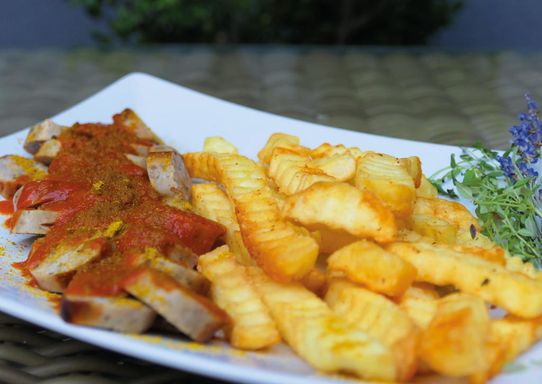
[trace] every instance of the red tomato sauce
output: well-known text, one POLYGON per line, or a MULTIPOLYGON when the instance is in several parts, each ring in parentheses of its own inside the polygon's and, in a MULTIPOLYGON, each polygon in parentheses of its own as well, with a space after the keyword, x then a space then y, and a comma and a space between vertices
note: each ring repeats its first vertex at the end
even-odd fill
POLYGON ((9 215, 13 214, 14 211, 13 204, 12 200, 3 200, 5 201, 0 201, 0 214, 3 215, 9 215))
POLYGON ((59 136, 62 147, 61 151, 49 166, 49 174, 44 180, 27 182, 17 201, 17 209, 36 207, 57 212, 58 218, 46 236, 35 241, 27 260, 16 265, 27 273, 34 268, 60 244, 79 244, 106 230, 111 223, 121 221, 119 231, 109 238, 110 246, 100 259, 79 269, 66 289, 67 293, 104 296, 121 295, 120 282, 125 275, 135 267, 131 255, 151 247, 163 253, 177 245, 187 247, 199 255, 210 250, 225 230, 221 225, 192 213, 179 210, 163 204, 161 196, 152 188, 145 170, 135 165, 126 158, 125 153, 136 154, 131 144, 149 145, 148 140, 141 140, 117 121, 110 125, 96 124, 77 124, 59 136))

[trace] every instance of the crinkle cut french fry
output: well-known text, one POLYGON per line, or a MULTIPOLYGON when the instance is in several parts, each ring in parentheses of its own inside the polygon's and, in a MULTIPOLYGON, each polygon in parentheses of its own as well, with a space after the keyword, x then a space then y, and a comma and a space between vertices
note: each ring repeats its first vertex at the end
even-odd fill
POLYGON ((357 160, 359 158, 364 156, 367 152, 363 152, 357 147, 352 147, 348 148, 341 144, 336 145, 332 145, 328 143, 324 143, 311 150, 310 154, 313 159, 317 159, 327 157, 332 157, 336 155, 348 154, 357 160))
POLYGON ((259 160, 264 166, 268 166, 270 162, 273 151, 277 148, 295 148, 300 146, 300 142, 299 137, 283 133, 273 133, 269 138, 264 147, 259 151, 258 156, 259 160))
POLYGON ((414 182, 415 188, 419 188, 421 184, 423 174, 422 171, 421 159, 417 156, 409 156, 411 157, 403 158, 399 159, 401 164, 407 169, 407 171, 412 178, 414 182))
POLYGON ((519 318, 512 316, 507 316, 503 318, 494 320, 491 323, 487 348, 487 357, 490 365, 487 369, 481 369, 469 377, 469 384, 480 384, 485 383, 492 377, 499 373, 504 365, 512 360, 542 338, 542 317, 528 320, 519 318))
POLYGON ((274 180, 280 192, 289 195, 299 192, 306 189, 317 182, 326 181, 348 181, 354 177, 356 168, 356 162, 354 157, 347 152, 318 158, 312 159, 309 152, 303 148, 279 148, 274 149, 270 161, 268 173, 269 177, 274 180))
POLYGON ((434 185, 422 174, 421 178, 420 183, 416 190, 416 195, 418 199, 418 197, 433 198, 437 198, 438 196, 438 191, 434 185))
POLYGON ((253 265, 254 263, 245 247, 240 234, 240 230, 233 205, 225 194, 218 185, 211 183, 202 183, 192 185, 192 201, 195 211, 199 214, 211 220, 213 220, 223 225, 226 229, 226 243, 242 264, 247 265, 253 265))
POLYGON ((224 153, 237 154, 239 150, 231 143, 222 137, 220 136, 213 136, 205 139, 204 143, 203 152, 209 152, 224 153))
POLYGON ((436 312, 439 296, 435 289, 429 287, 416 284, 408 288, 399 300, 399 305, 401 309, 407 313, 420 329, 426 329, 429 325, 433 317, 436 312))
POLYGON ((307 231, 288 222, 282 218, 273 192, 268 183, 267 179, 258 165, 250 159, 239 155, 208 153, 190 153, 184 155, 187 167, 192 176, 219 182, 223 185, 228 196, 234 204, 244 243, 253 259, 271 276, 278 280, 287 281, 300 279, 312 269, 318 255, 318 244, 307 231))
POLYGON ((404 260, 412 264, 417 270, 417 280, 443 286, 451 284, 461 291, 478 295, 488 302, 495 304, 520 317, 533 318, 542 315, 542 281, 531 279, 523 274, 511 272, 499 265, 492 263, 470 254, 443 248, 427 243, 392 243, 387 246, 387 250, 399 256, 404 260))
POLYGON ((404 159, 400 159, 384 154, 371 152, 358 159, 355 180, 356 187, 373 192, 376 196, 386 203, 397 217, 404 219, 408 218, 412 212, 416 196, 415 181, 409 171, 405 163, 411 164, 404 159))
POLYGON ((297 151, 285 148, 276 148, 273 152, 270 162, 268 173, 269 177, 276 183, 280 192, 289 195, 305 190, 312 185, 318 182, 325 181, 335 181, 335 178, 327 174, 321 169, 309 166, 310 159, 308 154, 304 154, 297 151))
POLYGON ((437 198, 432 198, 418 197, 415 202, 412 214, 417 215, 430 215, 446 221, 460 229, 469 231, 472 224, 478 232, 480 230, 480 226, 477 220, 465 206, 458 202, 437 198))
POLYGON ((467 246, 456 244, 434 244, 437 246, 443 248, 451 249, 458 252, 466 253, 479 258, 502 266, 506 266, 506 255, 504 249, 497 246, 490 248, 483 248, 479 247, 467 246))
MULTIPOLYGON (((429 220, 423 224, 427 229, 427 234, 435 234, 435 232, 440 232, 440 236, 444 235, 441 230, 446 228, 446 232, 451 229, 455 234, 455 239, 452 243, 444 241, 437 243, 436 235, 432 236, 423 236, 420 232, 403 229, 398 232, 398 241, 413 242, 422 242, 431 243, 435 246, 469 254, 484 260, 504 266, 509 264, 510 257, 506 257, 506 251, 502 248, 493 243, 488 239, 483 237, 486 240, 468 242, 462 239, 464 235, 454 227, 449 224, 442 224, 443 220, 431 217, 443 226, 437 225, 437 228, 431 228, 430 223, 434 220, 429 220)), ((513 267, 508 269, 512 271, 519 271, 513 267)), ((527 273, 528 276, 534 277, 528 273, 527 273)), ((529 266, 524 269, 528 270, 529 266)), ((480 234, 476 236, 484 236, 480 234)), ((441 236, 439 240, 443 240, 441 236)), ((482 237, 476 237, 481 239, 482 237)))
POLYGON ((342 279, 332 279, 324 299, 335 313, 353 325, 359 327, 367 333, 391 348, 394 354, 398 373, 398 380, 403 381, 410 380, 416 371, 417 351, 420 333, 418 328, 410 317, 399 308, 395 303, 381 295, 342 279))
POLYGON ((212 282, 212 300, 229 315, 232 320, 232 325, 227 333, 232 346, 242 349, 256 350, 268 347, 279 342, 280 338, 275 324, 256 290, 251 284, 244 267, 236 262, 235 257, 229 250, 227 246, 223 246, 199 257, 198 270, 212 282))
POLYGON ((433 242, 434 240, 430 238, 423 236, 417 232, 404 228, 402 228, 398 230, 397 237, 397 241, 406 242, 419 242, 423 241, 428 242, 433 242))
POLYGON ((411 215, 409 220, 411 228, 416 232, 422 235, 430 238, 438 242, 452 244, 456 242, 457 228, 446 221, 429 215, 411 215))
POLYGON ((284 216, 306 226, 324 225, 333 230, 340 230, 345 231, 355 236, 373 238, 377 241, 385 242, 394 240, 397 230, 393 213, 369 191, 362 191, 347 183, 317 183, 305 190, 287 198, 283 211, 284 216))
POLYGON ((542 281, 542 271, 538 270, 532 263, 528 262, 523 262, 520 256, 516 256, 510 257, 509 255, 505 260, 506 269, 515 272, 521 273, 533 279, 537 280, 542 281))
POLYGON ((276 322, 283 339, 288 343, 293 350, 315 368, 328 372, 349 372, 366 379, 385 380, 396 380, 397 374, 393 354, 389 348, 357 327, 353 326, 334 313, 322 300, 298 283, 281 284, 272 280, 256 267, 247 267, 252 282, 259 292, 276 322))
POLYGON ((424 330, 420 346, 420 354, 423 360, 436 372, 449 376, 461 377, 472 374, 480 370, 485 370, 489 363, 487 358, 486 345, 490 323, 488 311, 483 300, 476 296, 462 293, 454 293, 439 300, 435 314, 428 327, 424 330))
POLYGON ((354 157, 348 153, 340 154, 313 159, 307 165, 312 168, 316 168, 322 171, 326 174, 333 177, 336 181, 348 181, 354 177, 356 168, 356 161, 354 157))
POLYGON ((387 251, 376 244, 366 240, 361 240, 344 247, 333 253, 327 260, 329 270, 343 272, 352 281, 363 284, 375 291, 390 296, 400 296, 412 283, 416 276, 416 271, 410 263, 406 262, 396 255, 387 251))

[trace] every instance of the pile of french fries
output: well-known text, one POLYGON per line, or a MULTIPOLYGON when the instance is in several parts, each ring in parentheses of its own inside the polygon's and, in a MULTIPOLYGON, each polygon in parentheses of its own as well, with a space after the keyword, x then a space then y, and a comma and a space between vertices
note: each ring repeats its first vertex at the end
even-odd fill
POLYGON ((211 282, 211 297, 232 319, 226 335, 232 347, 249 350, 265 349, 283 340, 302 358, 319 371, 351 374, 363 379, 406 382, 418 375, 435 373, 447 376, 468 378, 470 383, 483 383, 497 374, 504 366, 542 337, 542 275, 531 265, 511 256, 484 236, 475 217, 462 204, 438 198, 436 190, 423 175, 419 157, 397 158, 389 155, 325 143, 313 149, 301 145, 298 137, 276 132, 271 136, 254 161, 239 154, 235 146, 220 137, 207 137, 202 151, 182 155, 190 176, 205 181, 192 186, 192 208, 196 213, 223 224, 227 229, 223 246, 199 257, 197 269, 211 282), (496 306, 506 314, 493 319, 488 312, 496 306))

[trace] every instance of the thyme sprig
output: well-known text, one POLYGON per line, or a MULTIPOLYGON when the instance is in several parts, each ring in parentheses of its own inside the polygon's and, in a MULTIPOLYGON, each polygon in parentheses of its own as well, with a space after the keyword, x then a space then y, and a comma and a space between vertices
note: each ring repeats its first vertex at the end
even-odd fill
POLYGON ((449 167, 434 174, 430 179, 442 194, 454 198, 461 197, 470 201, 474 204, 476 212, 485 234, 491 239, 508 250, 511 255, 520 257, 535 264, 538 268, 542 268, 542 182, 541 171, 542 123, 539 119, 536 105, 527 95, 528 112, 519 115, 519 124, 510 129, 513 139, 509 150, 501 154, 478 145, 473 148, 464 148, 459 156, 452 155, 449 167))

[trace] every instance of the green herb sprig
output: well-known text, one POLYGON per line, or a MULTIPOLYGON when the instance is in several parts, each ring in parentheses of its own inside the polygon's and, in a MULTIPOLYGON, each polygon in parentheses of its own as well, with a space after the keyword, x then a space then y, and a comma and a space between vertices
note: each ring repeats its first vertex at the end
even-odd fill
POLYGON ((506 249, 513 256, 519 256, 525 261, 531 262, 538 268, 542 268, 542 185, 540 151, 542 140, 542 123, 539 119, 535 103, 526 95, 530 112, 519 115, 520 123, 512 128, 513 141, 509 150, 501 154, 478 145, 473 148, 463 149, 459 156, 452 155, 449 167, 434 174, 430 179, 441 194, 454 198, 459 196, 472 202, 485 235, 506 249))

